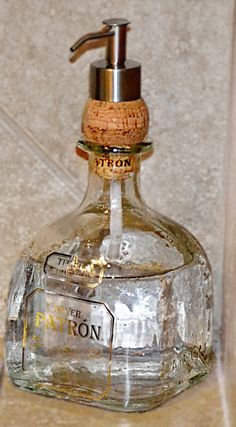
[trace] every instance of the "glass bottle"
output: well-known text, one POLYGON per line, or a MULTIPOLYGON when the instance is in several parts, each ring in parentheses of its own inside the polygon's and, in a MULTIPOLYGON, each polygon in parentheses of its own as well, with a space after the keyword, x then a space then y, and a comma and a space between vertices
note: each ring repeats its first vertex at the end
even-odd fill
MULTIPOLYGON (((9 297, 6 342, 7 367, 11 381, 18 387, 42 394, 111 409, 127 411, 142 411, 155 407, 198 381, 209 372, 212 352, 212 290, 210 266, 205 253, 198 241, 183 227, 146 206, 140 195, 139 186, 140 159, 143 152, 151 149, 152 144, 149 139, 131 144, 129 137, 127 143, 111 145, 103 143, 98 138, 91 142, 85 135, 77 145, 89 154, 89 173, 88 186, 83 202, 75 211, 42 230, 36 237, 16 265, 10 288, 9 297)), ((109 20, 110 27, 127 27, 122 20, 109 20)), ((85 118, 83 129, 86 133, 85 118)))

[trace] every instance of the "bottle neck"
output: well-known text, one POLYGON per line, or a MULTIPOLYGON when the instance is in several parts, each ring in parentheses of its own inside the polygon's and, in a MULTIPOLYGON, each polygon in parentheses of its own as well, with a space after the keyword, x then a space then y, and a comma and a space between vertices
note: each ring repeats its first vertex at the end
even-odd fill
POLYGON ((130 205, 138 207, 142 205, 139 183, 140 173, 139 175, 140 165, 140 155, 138 154, 125 156, 125 155, 114 154, 107 156, 92 153, 89 157, 88 183, 87 188, 81 207, 84 209, 94 204, 110 206, 112 198, 116 199, 115 186, 121 198, 122 207, 130 205))

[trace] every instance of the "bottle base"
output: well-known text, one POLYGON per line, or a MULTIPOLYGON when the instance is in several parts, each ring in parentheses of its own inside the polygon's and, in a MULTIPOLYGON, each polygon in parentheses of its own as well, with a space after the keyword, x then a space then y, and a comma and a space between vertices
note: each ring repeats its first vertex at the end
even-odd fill
POLYGON ((17 387, 23 390, 28 391, 48 397, 57 398, 67 401, 96 407, 108 410, 122 412, 144 412, 155 408, 161 405, 166 401, 203 380, 210 370, 209 369, 195 375, 184 382, 180 382, 173 387, 162 390, 166 387, 159 387, 163 389, 156 392, 156 394, 152 396, 145 394, 145 387, 142 397, 133 397, 129 399, 121 398, 109 398, 109 396, 99 398, 83 397, 78 389, 64 386, 63 387, 47 383, 42 383, 42 382, 31 384, 30 382, 15 378, 10 381, 17 387))

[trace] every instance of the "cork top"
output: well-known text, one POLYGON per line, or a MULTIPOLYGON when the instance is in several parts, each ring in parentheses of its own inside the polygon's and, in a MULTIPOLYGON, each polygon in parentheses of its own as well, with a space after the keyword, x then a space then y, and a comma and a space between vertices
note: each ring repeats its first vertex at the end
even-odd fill
POLYGON ((119 147, 124 146, 130 146, 144 141, 148 131, 149 118, 147 105, 142 98, 134 101, 114 103, 114 102, 97 101, 90 98, 85 105, 82 120, 82 134, 90 141, 100 145, 113 146, 119 147))

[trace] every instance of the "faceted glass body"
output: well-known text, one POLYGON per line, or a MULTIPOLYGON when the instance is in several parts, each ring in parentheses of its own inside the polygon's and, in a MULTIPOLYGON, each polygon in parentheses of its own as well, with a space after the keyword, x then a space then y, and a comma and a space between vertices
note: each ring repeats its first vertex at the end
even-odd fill
MULTIPOLYGON (((141 202, 137 181, 137 174, 133 174, 120 182, 122 211, 122 233, 118 256, 110 256, 111 236, 111 205, 110 190, 112 181, 98 176, 91 168, 88 190, 82 205, 72 213, 43 230, 35 239, 19 261, 15 269, 10 287, 6 342, 7 363, 9 375, 13 383, 20 387, 34 392, 106 408, 128 411, 143 411, 158 405, 201 379, 210 369, 212 350, 212 289, 210 268, 205 252, 193 236, 181 226, 161 215, 154 212, 141 202)), ((90 164, 95 160, 91 155, 90 164)))

